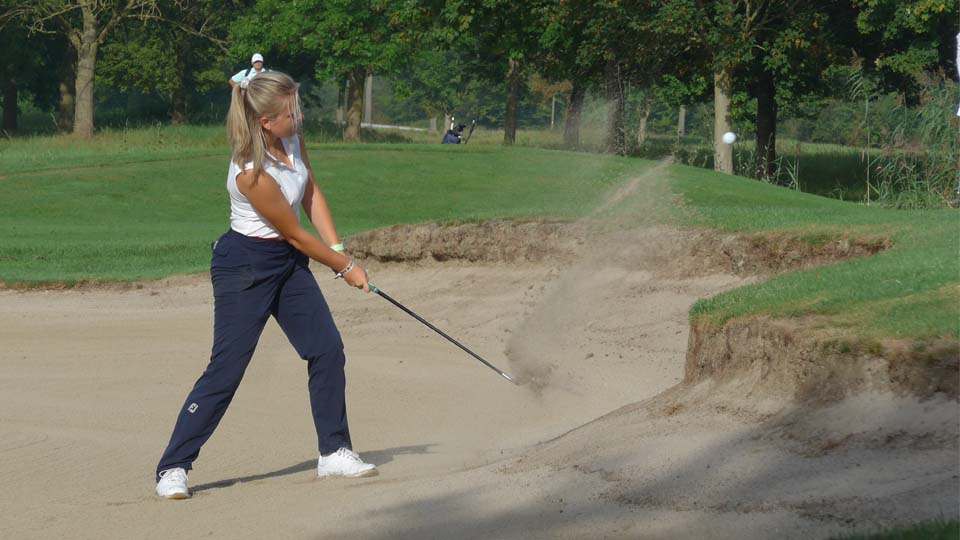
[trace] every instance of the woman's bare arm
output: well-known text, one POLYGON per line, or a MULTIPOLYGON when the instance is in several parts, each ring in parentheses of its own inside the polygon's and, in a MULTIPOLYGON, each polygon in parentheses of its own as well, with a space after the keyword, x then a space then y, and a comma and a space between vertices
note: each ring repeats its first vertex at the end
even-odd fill
MULTIPOLYGON (((261 172, 255 182, 251 171, 246 171, 237 176, 238 189, 244 194, 255 210, 273 226, 291 245, 311 258, 338 272, 346 268, 351 262, 348 257, 333 250, 321 240, 303 228, 275 180, 268 174, 261 172)), ((353 270, 344 275, 344 279, 351 285, 369 291, 368 280, 365 271, 356 264, 353 270)))

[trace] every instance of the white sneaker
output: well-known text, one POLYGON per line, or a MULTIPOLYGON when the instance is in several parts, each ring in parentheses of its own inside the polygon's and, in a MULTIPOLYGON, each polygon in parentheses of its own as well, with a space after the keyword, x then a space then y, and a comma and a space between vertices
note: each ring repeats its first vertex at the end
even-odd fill
POLYGON ((186 499, 191 497, 187 484, 187 472, 182 468, 173 468, 159 473, 160 478, 155 489, 158 496, 169 499, 186 499))
POLYGON ((317 473, 319 477, 337 476, 348 477, 360 477, 373 476, 378 473, 376 469, 375 465, 366 463, 362 461, 358 454, 345 447, 342 447, 334 453, 325 456, 321 455, 318 461, 317 473))

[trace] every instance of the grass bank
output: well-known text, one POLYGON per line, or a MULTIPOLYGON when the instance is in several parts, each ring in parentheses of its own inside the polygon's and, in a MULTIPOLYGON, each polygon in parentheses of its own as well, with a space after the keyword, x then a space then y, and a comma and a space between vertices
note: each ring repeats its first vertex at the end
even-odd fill
POLYGON ((893 241, 893 248, 872 257, 847 261, 804 271, 782 274, 762 283, 742 288, 700 301, 693 307, 692 316, 718 326, 731 318, 763 314, 778 317, 827 316, 826 324, 864 336, 915 338, 950 337, 956 339, 960 330, 960 236, 960 214, 953 210, 894 210, 863 206, 797 192, 738 177, 726 176, 686 166, 675 166, 670 171, 670 186, 686 203, 677 211, 685 223, 735 232, 756 234, 789 232, 813 242, 844 236, 887 236, 893 241))

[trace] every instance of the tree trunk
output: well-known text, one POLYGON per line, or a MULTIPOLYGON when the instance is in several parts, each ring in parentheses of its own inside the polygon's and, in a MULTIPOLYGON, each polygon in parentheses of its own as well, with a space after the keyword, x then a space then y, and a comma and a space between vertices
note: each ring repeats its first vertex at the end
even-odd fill
POLYGON ((775 82, 772 75, 765 71, 755 83, 755 94, 757 101, 756 146, 757 150, 754 176, 759 179, 773 179, 776 173, 776 133, 778 109, 775 97, 776 91, 775 82))
POLYGON ((642 146, 646 142, 648 134, 648 122, 652 107, 652 100, 648 98, 643 101, 640 111, 640 120, 638 128, 637 139, 638 146, 642 146))
POLYGON ((431 116, 430 119, 430 123, 429 132, 434 134, 437 133, 437 117, 435 116, 431 116))
POLYGON ((677 132, 677 137, 680 138, 684 137, 686 133, 686 109, 684 104, 679 107, 678 117, 677 132))
POLYGON ((449 130, 451 126, 450 125, 452 121, 452 114, 448 112, 445 112, 443 118, 443 124, 442 128, 445 134, 447 130, 449 130))
POLYGON ((346 126, 344 130, 344 142, 360 142, 361 120, 361 116, 363 108, 363 94, 364 82, 367 75, 366 70, 362 69, 358 69, 351 72, 348 77, 346 120, 346 126))
POLYGON ((605 148, 608 153, 626 155, 626 140, 624 128, 624 113, 625 99, 619 64, 614 60, 609 60, 605 68, 605 83, 607 102, 607 134, 605 148))
POLYGON ((516 114, 521 78, 521 66, 519 61, 510 58, 508 67, 507 80, 507 93, 506 110, 504 124, 504 144, 509 146, 515 143, 517 124, 516 114))
POLYGON ((583 85, 574 80, 566 112, 566 116, 564 132, 564 145, 569 148, 576 148, 579 144, 579 133, 582 108, 585 96, 585 91, 583 85))
POLYGON ((173 86, 171 98, 172 109, 171 114, 171 120, 174 125, 182 125, 187 123, 188 88, 192 88, 190 70, 192 56, 191 37, 182 34, 177 41, 176 48, 176 65, 178 69, 173 70, 173 86))
POLYGON ((17 122, 18 118, 18 88, 14 79, 11 77, 3 82, 3 113, 2 128, 5 133, 9 135, 17 131, 18 126, 17 122))
POLYGON ((551 113, 550 130, 553 131, 555 127, 556 105, 557 98, 555 94, 552 97, 551 113))
POLYGON ((177 84, 173 90, 172 102, 171 121, 173 125, 185 125, 187 122, 187 95, 182 85, 177 84))
POLYGON ((75 48, 67 46, 64 51, 64 55, 60 70, 60 78, 59 87, 60 97, 56 121, 56 126, 61 133, 68 133, 73 131, 73 120, 75 112, 75 97, 76 65, 75 48))
POLYGON ((99 44, 97 40, 98 26, 96 16, 89 8, 84 8, 83 13, 83 26, 80 37, 80 45, 77 51, 76 98, 76 103, 74 119, 74 134, 87 138, 93 137, 94 131, 94 81, 98 48, 99 44))
POLYGON ((344 124, 345 114, 346 99, 347 81, 347 77, 340 77, 338 84, 338 97, 335 122, 338 126, 342 126, 344 124))
POLYGON ((373 85, 373 75, 368 75, 365 80, 364 85, 363 117, 363 122, 368 123, 372 123, 373 85))
POLYGON ((731 79, 729 70, 722 70, 714 75, 715 114, 714 133, 714 170, 729 174, 733 174, 733 152, 732 145, 724 143, 722 139, 723 135, 732 130, 731 109, 731 92, 730 87, 731 79))

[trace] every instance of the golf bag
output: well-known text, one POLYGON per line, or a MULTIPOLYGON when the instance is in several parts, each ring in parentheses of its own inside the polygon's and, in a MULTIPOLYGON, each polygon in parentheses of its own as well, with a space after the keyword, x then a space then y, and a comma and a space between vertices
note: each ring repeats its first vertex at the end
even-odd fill
POLYGON ((443 137, 442 144, 460 144, 462 139, 461 134, 466 127, 466 124, 457 124, 459 125, 454 125, 449 128, 443 137))

